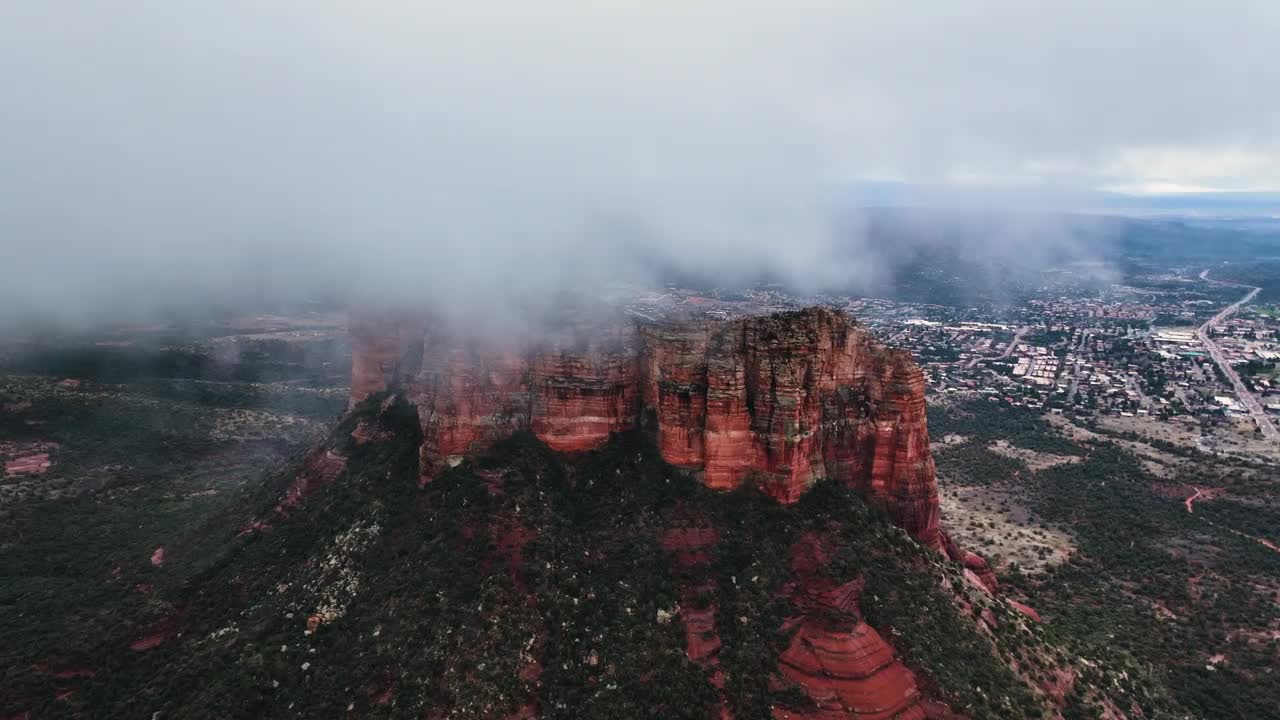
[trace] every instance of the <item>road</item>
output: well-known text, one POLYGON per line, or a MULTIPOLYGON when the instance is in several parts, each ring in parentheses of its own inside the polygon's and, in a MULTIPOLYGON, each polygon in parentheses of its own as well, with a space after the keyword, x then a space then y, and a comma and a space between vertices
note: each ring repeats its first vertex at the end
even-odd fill
MULTIPOLYGON (((1013 353, 1017 345, 1023 337, 1031 328, 1028 326, 1023 326, 1017 330, 1014 337, 1006 347, 1002 354, 995 358, 997 360, 1006 358, 1013 353)), ((986 358, 974 358, 968 363, 967 368, 973 368, 977 363, 986 358)))
POLYGON ((1139 399, 1139 408, 1151 409, 1152 405, 1151 400, 1141 388, 1141 383, 1135 376, 1126 376, 1126 385, 1135 392, 1139 399))
MULTIPOLYGON (((1260 288, 1252 287, 1243 298, 1225 308, 1212 318, 1197 328, 1196 335, 1233 387, 1239 400, 1249 412, 1265 438, 1269 440, 1280 440, 1280 434, 1255 396, 1249 391, 1231 365, 1226 359, 1221 349, 1210 337, 1209 332, 1212 326, 1223 322, 1254 298, 1260 292, 1260 288)), ((1242 287, 1251 287, 1234 283, 1212 280, 1208 278, 1208 268, 1199 275, 1202 280, 1219 285, 1242 287)))
POLYGON ((1083 363, 1082 359, 1086 346, 1091 334, 1089 330, 1082 330, 1080 342, 1078 346, 1075 350, 1076 356, 1072 371, 1072 378, 1069 390, 1067 396, 1067 403, 1073 405, 1078 392, 1080 367, 1083 363))
POLYGON ((1025 335, 1030 330, 1030 326, 1023 326, 1018 329, 1013 339, 1012 339, 998 359, 1004 359, 1013 353, 1017 346, 1025 335))

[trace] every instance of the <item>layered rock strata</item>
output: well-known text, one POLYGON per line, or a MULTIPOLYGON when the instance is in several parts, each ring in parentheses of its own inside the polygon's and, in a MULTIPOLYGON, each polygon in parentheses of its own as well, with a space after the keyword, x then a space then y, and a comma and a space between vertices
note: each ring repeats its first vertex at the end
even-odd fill
POLYGON ((779 659, 779 673, 786 683, 799 687, 814 706, 808 712, 774 708, 774 720, 924 720, 949 717, 943 705, 935 713, 921 691, 914 673, 903 664, 896 651, 883 636, 863 619, 859 605, 864 583, 861 578, 838 584, 824 572, 833 555, 828 543, 813 532, 800 538, 791 548, 793 580, 790 597, 797 614, 787 621, 792 638, 779 659))
POLYGON ((351 402, 394 388, 418 406, 424 436, 421 457, 424 479, 518 430, 528 430, 556 451, 580 451, 600 446, 612 433, 640 428, 652 433, 665 461, 698 473, 709 487, 727 490, 752 481, 783 503, 795 502, 817 480, 839 481, 856 489, 922 542, 941 551, 940 514, 925 414, 925 378, 906 352, 887 349, 840 312, 815 307, 802 311, 727 320, 659 321, 628 317, 571 321, 521 338, 475 339, 405 315, 355 313, 352 318, 353 368, 351 402))

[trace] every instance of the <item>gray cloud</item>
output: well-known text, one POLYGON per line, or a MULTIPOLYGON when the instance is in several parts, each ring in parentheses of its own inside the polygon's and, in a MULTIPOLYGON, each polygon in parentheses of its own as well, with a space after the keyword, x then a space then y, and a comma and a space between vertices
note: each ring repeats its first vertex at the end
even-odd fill
POLYGON ((1280 12, 1272 2, 1112 3, 929 2, 907 3, 616 2, 493 0, 355 3, 329 1, 221 2, 19 0, 0 6, 0 221, 1 304, 11 314, 37 308, 84 316, 100 309, 143 310, 190 299, 290 293, 339 284, 367 294, 460 304, 581 284, 637 254, 739 278, 763 268, 812 285, 875 277, 882 254, 855 232, 833 232, 847 182, 864 176, 925 183, 984 180, 1033 184, 1047 193, 1143 183, 1258 185, 1280 182, 1277 34, 1280 12))

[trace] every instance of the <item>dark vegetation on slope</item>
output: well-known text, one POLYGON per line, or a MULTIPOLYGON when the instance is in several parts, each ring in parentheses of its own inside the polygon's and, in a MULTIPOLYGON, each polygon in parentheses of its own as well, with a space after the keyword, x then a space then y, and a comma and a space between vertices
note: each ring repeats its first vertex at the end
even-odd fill
POLYGON ((201 334, 176 337, 154 337, 123 345, 77 342, 31 347, 8 353, 1 364, 10 371, 111 382, 128 382, 149 379, 179 379, 242 383, 255 382, 307 381, 315 383, 331 383, 345 370, 345 342, 337 338, 306 343, 246 336, 220 339, 201 334))
POLYGON ((116 375, 111 380, 9 372, 11 364, 0 370, 0 717, 8 718, 22 708, 73 689, 98 670, 102 658, 112 656, 170 616, 174 594, 204 572, 230 536, 202 532, 203 525, 225 513, 227 522, 279 492, 257 486, 264 469, 276 465, 281 476, 329 428, 345 407, 345 393, 341 388, 116 375), (47 452, 52 466, 40 474, 6 473, 4 460, 33 452, 47 452), (159 566, 151 558, 162 547, 159 566))
MULTIPOLYGON (((661 620, 681 605, 680 586, 694 579, 673 565, 659 543, 664 530, 694 523, 718 528, 722 537, 705 572, 715 588, 703 601, 716 604, 727 702, 738 718, 767 718, 773 705, 803 707, 798 691, 768 683, 786 642, 779 591, 790 578, 789 547, 805 531, 819 530, 836 538, 835 559, 827 569, 838 581, 865 578, 861 607, 867 619, 894 643, 929 693, 974 718, 1041 717, 1048 705, 1034 685, 1040 675, 1072 661, 1045 641, 1045 630, 966 584, 957 568, 921 547, 849 491, 832 483, 820 484, 796 506, 783 508, 752 489, 719 495, 664 464, 639 433, 616 437, 603 449, 572 458, 555 455, 527 435, 511 438, 486 456, 446 471, 425 489, 417 488, 418 421, 411 406, 374 397, 339 426, 324 446, 349 458, 334 482, 282 514, 271 509, 299 471, 277 472, 191 533, 186 542, 202 551, 198 570, 157 591, 145 613, 103 631, 117 649, 94 658, 93 675, 24 687, 36 717, 269 717, 424 717, 506 717, 535 707, 541 718, 710 718, 719 700, 706 668, 687 659, 681 619, 661 620), (983 610, 999 619, 990 637, 978 628, 983 610), (271 526, 242 533, 251 517, 271 526), (126 649, 140 640, 155 641, 142 651, 126 649), (1017 657, 1026 677, 1009 669, 1017 657)), ((1112 672, 1103 663, 1097 683, 1119 701, 1161 717, 1162 700, 1152 687, 1112 672)), ((24 698, 5 697, 0 709, 15 711, 24 698)), ((1082 704, 1097 699, 1091 687, 1082 689, 1082 704)))
POLYGON ((946 407, 930 404, 928 410, 928 419, 931 437, 942 438, 951 433, 987 443, 1001 439, 1020 448, 1061 455, 1083 455, 1085 450, 1055 432, 1042 420, 1039 412, 1027 408, 1003 406, 983 400, 946 407))
MULTIPOLYGON (((1261 261, 1246 260, 1226 266, 1212 268, 1210 277, 1215 280, 1233 282, 1261 288, 1255 302, 1269 304, 1280 304, 1280 260, 1272 259, 1261 261)), ((1272 252, 1273 258, 1280 255, 1280 248, 1272 252)))
MULTIPOLYGON (((1032 598, 1051 639, 1087 654, 1130 652, 1144 663, 1167 670, 1167 687, 1192 718, 1250 719, 1280 717, 1280 650, 1273 638, 1280 627, 1280 554, 1237 532, 1274 540, 1280 517, 1280 488, 1275 467, 1230 457, 1212 457, 1203 452, 1130 433, 1107 434, 1120 442, 1141 442, 1182 459, 1170 477, 1152 476, 1133 451, 1110 439, 1076 443, 1064 437, 1033 412, 980 400, 930 408, 930 429, 936 438, 953 432, 969 438, 963 447, 937 449, 940 474, 951 483, 1002 484, 1042 519, 1070 532, 1077 548, 1068 562, 1037 575, 1014 571, 999 578, 1011 594, 1032 598), (1024 466, 1011 475, 1008 458, 985 449, 989 443, 1005 438, 1019 447, 1061 455, 1083 455, 1082 460, 1032 472, 1024 466), (1193 487, 1229 487, 1229 496, 1197 503, 1190 514, 1183 503, 1193 487)), ((1095 717, 1088 711, 1073 717, 1095 717)))
POLYGON ((1171 688, 1199 718, 1280 718, 1280 679, 1275 674, 1278 657, 1275 643, 1265 639, 1280 617, 1274 594, 1280 590, 1280 555, 1254 542, 1205 523, 1205 503, 1197 516, 1187 513, 1178 499, 1158 498, 1152 492, 1153 479, 1131 453, 1109 443, 1096 446, 1083 463, 1055 467, 1040 473, 1037 508, 1051 521, 1069 523, 1081 542, 1078 555, 1052 573, 1042 586, 1032 581, 1027 586, 1051 617, 1050 631, 1087 640, 1099 646, 1120 646, 1173 672, 1171 688), (1220 666, 1210 660, 1219 653, 1230 660, 1220 666))

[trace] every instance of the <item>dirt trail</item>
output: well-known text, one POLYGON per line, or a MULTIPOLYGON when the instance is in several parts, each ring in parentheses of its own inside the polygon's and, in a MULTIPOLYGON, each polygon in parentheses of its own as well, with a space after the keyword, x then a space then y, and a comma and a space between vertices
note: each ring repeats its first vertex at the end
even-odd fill
POLYGON ((1195 488, 1195 493, 1183 500, 1188 513, 1193 513, 1193 502, 1204 495, 1203 491, 1199 488, 1195 488))
MULTIPOLYGON (((1221 529, 1241 537, 1249 539, 1262 545, 1273 551, 1280 553, 1280 546, 1273 541, 1236 530, 1219 524, 1202 517, 1203 521, 1214 527, 1221 529)), ((1196 500, 1209 495, 1202 489, 1194 486, 1195 492, 1183 501, 1188 513, 1193 513, 1193 504, 1196 500)))
POLYGON ((1238 536, 1252 540, 1275 552, 1280 553, 1280 546, 1270 540, 1252 535, 1229 528, 1223 527, 1214 523, 1209 522, 1216 527, 1219 527, 1238 536))
MULTIPOLYGON (((1211 526, 1243 538, 1249 539, 1275 552, 1280 553, 1280 545, 1268 539, 1256 536, 1221 525, 1206 518, 1202 515, 1200 519, 1211 526)), ((1201 490, 1197 488, 1197 492, 1192 496, 1187 498, 1185 502, 1189 513, 1191 510, 1191 505, 1196 496, 1201 495, 1201 490)))

